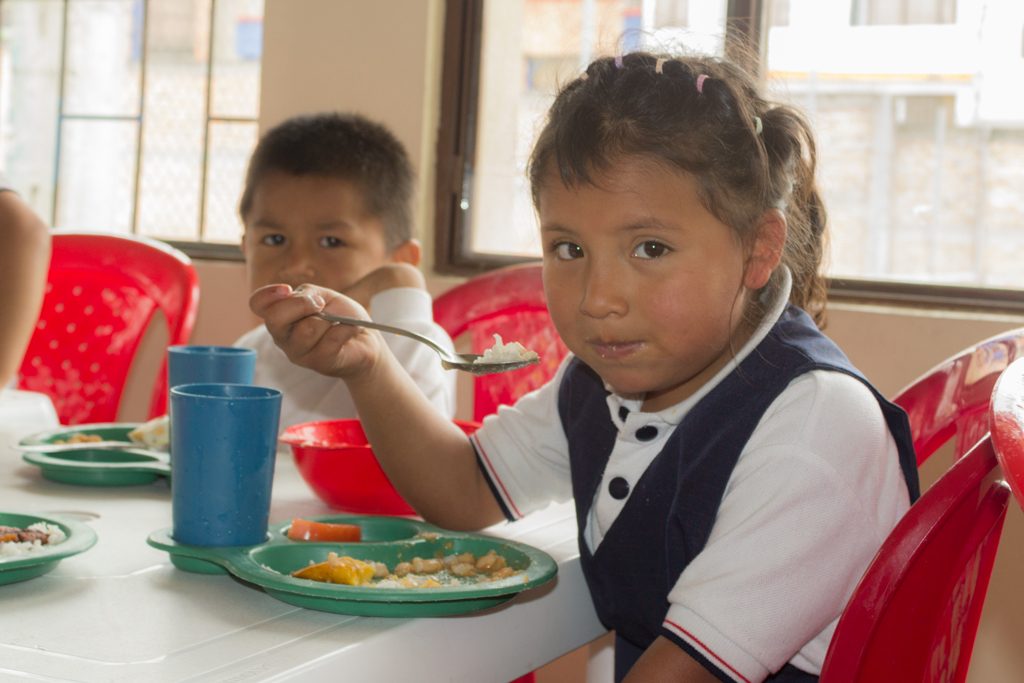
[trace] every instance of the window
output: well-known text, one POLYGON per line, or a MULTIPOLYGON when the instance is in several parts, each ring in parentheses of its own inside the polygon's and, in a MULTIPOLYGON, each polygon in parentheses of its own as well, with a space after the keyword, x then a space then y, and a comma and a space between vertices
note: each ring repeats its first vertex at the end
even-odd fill
POLYGON ((704 50, 721 54, 725 41, 726 0, 660 0, 518 0, 512 1, 450 0, 447 11, 445 75, 438 153, 437 251, 445 261, 437 264, 440 270, 470 270, 538 257, 540 252, 539 237, 525 171, 533 140, 560 84, 575 76, 595 57, 657 46, 697 45, 704 50))
POLYGON ((460 272, 538 257, 537 231, 524 171, 529 149, 556 88, 595 56, 633 49, 685 48, 722 53, 723 46, 746 42, 762 60, 755 66, 773 98, 795 103, 807 113, 818 135, 819 179, 830 215, 831 243, 829 269, 834 294, 1024 309, 1024 131, 1024 101, 1016 95, 1024 76, 1024 4, 1017 0, 804 0, 693 2, 682 0, 449 0, 444 102, 454 97, 462 107, 443 107, 438 157, 438 269, 460 272))
POLYGON ((851 24, 856 25, 942 24, 955 22, 956 0, 852 0, 851 5, 851 24))
POLYGON ((237 245, 242 231, 236 208, 247 159, 257 139, 263 0, 5 0, 0 8, 0 165, 13 185, 54 227, 141 234, 178 243, 237 245))
POLYGON ((961 286, 1024 289, 1024 181, 1024 102, 1014 93, 1024 78, 1024 61, 1019 56, 1024 7, 1018 0, 959 2, 957 11, 945 0, 902 2, 853 2, 854 13, 844 11, 846 2, 790 1, 787 21, 770 27, 767 36, 766 81, 774 97, 800 105, 812 120, 819 140, 819 179, 831 214, 831 273, 837 277, 961 286))

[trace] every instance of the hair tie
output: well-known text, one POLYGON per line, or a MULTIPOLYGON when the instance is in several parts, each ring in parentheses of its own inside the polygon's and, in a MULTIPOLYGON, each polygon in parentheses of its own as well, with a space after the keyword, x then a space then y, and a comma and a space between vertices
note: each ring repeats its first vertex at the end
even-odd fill
POLYGON ((663 73, 663 66, 666 60, 663 58, 657 58, 655 66, 655 71, 658 75, 663 73))
POLYGON ((703 93, 703 87, 704 83, 707 78, 707 74, 700 74, 696 80, 696 89, 699 95, 703 93))
POLYGON ((621 69, 623 66, 623 55, 619 54, 615 56, 614 61, 616 68, 621 69))
POLYGON ((761 118, 757 116, 754 117, 755 131, 755 135, 761 135, 763 128, 763 124, 761 118))

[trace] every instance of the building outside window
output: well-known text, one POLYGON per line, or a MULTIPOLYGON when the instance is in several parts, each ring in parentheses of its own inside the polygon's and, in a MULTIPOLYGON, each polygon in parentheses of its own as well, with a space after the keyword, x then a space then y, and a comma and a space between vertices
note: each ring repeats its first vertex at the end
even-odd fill
POLYGON ((14 187, 57 228, 140 234, 174 242, 237 245, 242 231, 236 208, 246 163, 257 139, 263 0, 4 0, 0 5, 0 166, 14 187))
MULTIPOLYGON (((576 76, 592 58, 631 50, 723 52, 728 39, 748 40, 771 97, 802 107, 818 133, 819 179, 830 214, 831 246, 828 273, 835 283, 907 283, 970 288, 976 296, 1020 303, 1024 280, 1024 121, 1024 100, 1018 94, 1024 79, 1024 4, 1018 0, 779 0, 766 2, 651 0, 449 0, 449 12, 460 9, 466 19, 461 26, 449 20, 449 38, 458 29, 473 36, 474 11, 478 47, 463 54, 463 92, 469 103, 461 120, 464 143, 447 150, 443 132, 439 148, 438 197, 439 268, 463 273, 485 263, 492 266, 540 256, 539 236, 524 172, 530 147, 558 86, 576 76)), ((442 131, 459 111, 442 112, 442 131)))
POLYGON ((1018 90, 1024 79, 1024 4, 1014 0, 934 0, 903 3, 789 0, 787 21, 770 27, 767 39, 767 79, 774 96, 799 104, 809 115, 818 133, 820 161, 819 179, 828 203, 832 227, 832 274, 841 276, 947 284, 1024 288, 1024 109, 1018 90))

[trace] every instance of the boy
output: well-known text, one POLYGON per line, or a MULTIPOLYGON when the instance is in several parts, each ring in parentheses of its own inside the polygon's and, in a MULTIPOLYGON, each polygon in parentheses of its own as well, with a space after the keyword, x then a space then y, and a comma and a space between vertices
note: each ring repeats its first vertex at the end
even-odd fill
MULTIPOLYGON (((239 210, 245 229, 242 244, 250 290, 278 282, 297 287, 309 283, 341 290, 368 308, 374 320, 420 332, 451 348, 451 339, 432 319, 432 302, 419 269, 420 246, 411 233, 412 168, 403 146, 387 129, 359 115, 328 113, 292 118, 265 133, 252 154, 239 210)), ((306 421, 358 417, 345 383, 291 363, 262 325, 240 337, 235 345, 258 351, 254 383, 282 390, 281 428, 306 421)), ((443 369, 434 351, 413 340, 395 335, 385 335, 388 347, 430 402, 446 417, 455 415, 455 374, 443 369)))

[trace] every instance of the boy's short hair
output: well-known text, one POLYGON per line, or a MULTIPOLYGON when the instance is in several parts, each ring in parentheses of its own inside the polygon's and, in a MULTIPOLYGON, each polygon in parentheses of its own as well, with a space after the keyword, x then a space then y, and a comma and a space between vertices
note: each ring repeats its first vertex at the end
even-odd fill
POLYGON ((257 144, 250 160, 239 208, 243 223, 251 209, 255 188, 266 175, 276 171, 300 176, 307 175, 337 178, 351 182, 361 189, 367 210, 384 222, 386 243, 391 250, 412 238, 411 205, 414 173, 404 146, 386 127, 357 114, 321 113, 293 117, 268 130, 257 144))

